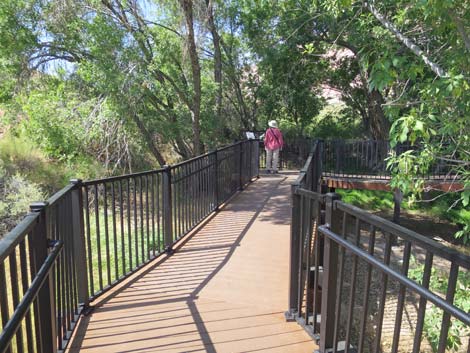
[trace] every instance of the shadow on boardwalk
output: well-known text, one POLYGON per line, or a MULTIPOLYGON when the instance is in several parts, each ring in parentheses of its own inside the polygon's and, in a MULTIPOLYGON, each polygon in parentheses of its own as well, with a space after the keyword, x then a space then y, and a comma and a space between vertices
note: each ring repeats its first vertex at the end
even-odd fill
POLYGON ((213 216, 198 230, 181 243, 176 253, 148 266, 94 304, 96 308, 92 315, 83 319, 71 344, 69 352, 280 352, 311 352, 315 347, 308 335, 296 323, 286 323, 283 314, 287 304, 290 205, 289 198, 291 176, 281 174, 262 178, 252 184, 218 213, 213 216))

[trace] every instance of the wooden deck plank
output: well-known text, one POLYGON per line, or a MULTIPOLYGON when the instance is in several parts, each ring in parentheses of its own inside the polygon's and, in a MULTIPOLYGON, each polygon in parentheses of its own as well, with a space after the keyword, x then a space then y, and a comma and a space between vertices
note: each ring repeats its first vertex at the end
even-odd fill
POLYGON ((69 353, 84 352, 311 352, 317 347, 310 338, 297 323, 285 321, 284 312, 287 307, 290 209, 290 182, 295 176, 278 175, 265 176, 248 187, 187 240, 185 244, 174 254, 146 267, 102 298, 96 303, 97 307, 91 316, 82 319, 69 349, 69 353))

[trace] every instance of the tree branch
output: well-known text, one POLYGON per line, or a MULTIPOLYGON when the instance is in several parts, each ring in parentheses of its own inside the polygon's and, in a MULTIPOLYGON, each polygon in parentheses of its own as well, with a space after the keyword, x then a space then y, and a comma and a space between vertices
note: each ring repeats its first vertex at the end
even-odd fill
POLYGON ((364 2, 364 6, 373 14, 376 19, 398 39, 417 56, 420 57, 433 72, 440 77, 447 77, 448 75, 444 69, 440 67, 437 63, 433 62, 424 52, 421 48, 416 45, 413 41, 405 36, 389 21, 381 14, 377 11, 375 7, 369 2, 364 2))

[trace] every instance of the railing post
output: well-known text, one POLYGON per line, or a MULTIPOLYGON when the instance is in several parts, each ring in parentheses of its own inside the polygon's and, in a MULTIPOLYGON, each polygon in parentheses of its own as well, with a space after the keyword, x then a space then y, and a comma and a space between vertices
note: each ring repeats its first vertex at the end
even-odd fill
POLYGON ((83 305, 82 310, 87 310, 89 306, 88 279, 87 272, 87 267, 86 250, 84 230, 83 207, 82 180, 78 179, 73 179, 70 181, 74 186, 71 196, 72 198, 72 217, 73 245, 75 260, 75 269, 77 280, 78 301, 83 305))
POLYGON ((215 195, 214 193, 215 203, 215 211, 219 210, 220 199, 219 194, 219 177, 218 164, 219 166, 218 159, 218 151, 216 148, 214 152, 213 151, 214 157, 214 180, 213 182, 215 195))
POLYGON ((163 175, 163 210, 164 232, 164 240, 165 252, 169 254, 173 253, 172 245, 173 241, 172 210, 172 198, 171 175, 171 166, 165 164, 163 175))
POLYGON ((256 178, 259 179, 260 163, 260 141, 258 140, 254 140, 257 142, 254 142, 255 149, 256 167, 257 167, 256 174, 256 178))
MULTIPOLYGON (((338 246, 335 242, 326 237, 324 241, 323 274, 322 290, 321 311, 320 336, 320 353, 326 353, 328 348, 332 348, 335 322, 335 318, 337 287, 338 246)), ((341 220, 341 213, 336 208, 335 201, 340 200, 340 195, 333 193, 326 194, 326 206, 325 223, 334 233, 340 233, 342 221, 341 220)))
POLYGON ((240 142, 239 145, 239 164, 238 162, 239 170, 239 189, 240 191, 243 190, 243 178, 242 174, 243 160, 243 142, 240 142))
POLYGON ((249 157, 247 158, 249 166, 249 179, 250 183, 253 177, 252 167, 253 167, 253 159, 252 145, 253 145, 251 140, 248 140, 247 145, 248 145, 249 157))
POLYGON ((296 193, 296 189, 300 186, 296 184, 291 184, 291 217, 290 240, 290 249, 289 272, 289 304, 288 310, 285 315, 287 320, 291 321, 295 320, 297 314, 298 302, 299 272, 300 241, 300 218, 301 196, 296 193))
MULTIPOLYGON (((54 283, 54 276, 52 271, 45 281, 38 294, 34 307, 34 314, 38 324, 38 335, 36 339, 37 348, 39 352, 57 352, 57 330, 56 323, 54 283)), ((46 214, 48 202, 37 202, 30 205, 31 212, 40 214, 38 219, 38 223, 34 228, 32 232, 31 257, 31 265, 35 274, 45 261, 48 255, 49 242, 47 228, 47 214, 46 214)))

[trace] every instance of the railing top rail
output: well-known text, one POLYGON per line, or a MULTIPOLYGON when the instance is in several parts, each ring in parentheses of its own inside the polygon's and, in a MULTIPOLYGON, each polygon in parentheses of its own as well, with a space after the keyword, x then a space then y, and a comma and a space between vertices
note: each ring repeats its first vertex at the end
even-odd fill
POLYGON ((467 325, 470 325, 470 315, 429 290, 423 287, 407 277, 401 274, 377 259, 365 251, 350 243, 339 235, 332 231, 325 225, 319 227, 319 231, 323 234, 337 243, 341 246, 349 250, 376 268, 385 273, 433 303, 440 308, 447 312, 467 325))
POLYGON ((47 200, 46 202, 48 206, 52 206, 56 204, 58 202, 74 188, 76 186, 73 184, 69 184, 57 192, 48 199, 47 200))
POLYGON ((33 212, 26 215, 24 219, 0 240, 0 263, 4 261, 10 254, 13 249, 17 246, 34 227, 39 216, 39 213, 33 212))
MULTIPOLYGON (((117 176, 113 176, 105 178, 93 179, 94 180, 83 181, 83 186, 89 186, 97 184, 112 182, 138 177, 164 172, 165 168, 160 168, 158 169, 145 171, 141 172, 133 173, 117 176)), ((259 141, 259 139, 255 139, 253 140, 246 140, 237 142, 221 148, 217 148, 217 149, 181 162, 174 164, 170 166, 171 169, 180 167, 190 163, 204 158, 209 156, 217 151, 222 151, 232 147, 246 142, 247 141, 259 141)), ((52 196, 55 197, 56 195, 52 196)))
POLYGON ((323 194, 305 189, 299 187, 293 192, 298 195, 302 195, 314 200, 318 200, 324 202, 326 198, 326 194, 323 194))
POLYGON ((356 217, 361 220, 392 234, 413 242, 441 257, 453 262, 466 269, 470 269, 470 257, 458 251, 443 245, 422 235, 397 224, 365 211, 355 206, 339 201, 335 201, 335 205, 338 209, 356 217))
POLYGON ((83 181, 82 185, 86 186, 89 186, 102 183, 113 182, 127 179, 132 178, 149 175, 163 172, 165 168, 160 168, 158 169, 145 171, 141 172, 133 173, 117 176, 110 177, 91 180, 87 181, 83 181))
POLYGON ((177 168, 204 158, 209 156, 215 153, 218 150, 214 150, 198 156, 194 157, 178 163, 171 165, 171 168, 177 168))

